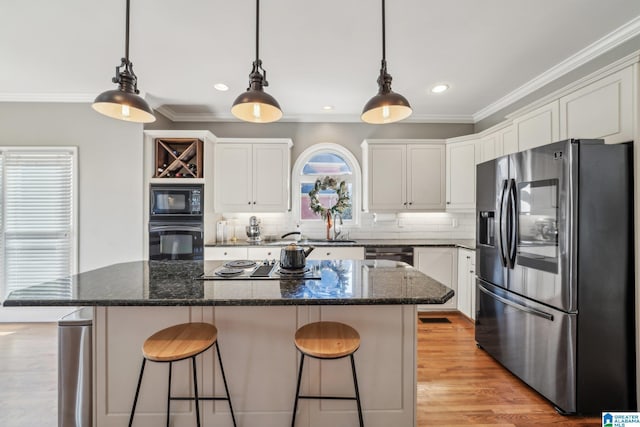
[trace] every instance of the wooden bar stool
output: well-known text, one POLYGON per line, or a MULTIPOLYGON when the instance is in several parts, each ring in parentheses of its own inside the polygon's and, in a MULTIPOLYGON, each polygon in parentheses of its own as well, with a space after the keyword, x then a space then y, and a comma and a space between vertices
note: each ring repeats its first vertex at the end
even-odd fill
POLYGON ((167 406, 167 427, 169 426, 170 406, 171 400, 195 400, 197 426, 200 427, 199 400, 228 400, 232 419, 234 427, 236 424, 219 348, 219 344, 217 340, 217 329, 214 325, 207 323, 184 323, 160 330, 145 340, 142 348, 143 358, 128 427, 132 425, 145 367, 146 361, 169 363, 167 406), (216 344, 216 350, 225 389, 227 396, 215 397, 202 397, 198 395, 196 364, 195 357, 216 344), (192 365, 194 389, 194 397, 175 397, 171 396, 172 363, 189 358, 192 360, 192 365))
POLYGON ((354 354, 360 346, 360 337, 357 331, 350 326, 339 322, 321 321, 302 326, 295 332, 295 344, 301 355, 299 370, 297 380, 296 396, 294 406, 291 426, 294 427, 298 403, 298 399, 322 399, 345 400, 356 400, 360 427, 364 426, 354 359, 354 354), (355 393, 355 397, 321 396, 306 396, 300 395, 300 388, 305 356, 326 360, 350 357, 355 393))

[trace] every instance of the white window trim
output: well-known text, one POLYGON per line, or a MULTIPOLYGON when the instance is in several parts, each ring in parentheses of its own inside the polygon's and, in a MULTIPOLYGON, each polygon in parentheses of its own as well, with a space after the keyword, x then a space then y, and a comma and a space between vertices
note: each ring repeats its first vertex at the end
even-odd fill
POLYGON ((292 217, 296 223, 304 224, 305 231, 314 231, 325 230, 325 225, 320 221, 306 221, 302 222, 300 218, 300 206, 298 198, 301 182, 301 172, 307 162, 315 155, 322 152, 332 152, 337 154, 347 161, 352 168, 352 176, 353 192, 351 201, 353 219, 345 222, 345 229, 358 227, 360 224, 360 220, 362 189, 362 172, 358 161, 351 151, 340 145, 335 143, 324 142, 314 144, 303 151, 296 160, 292 169, 292 217))
MULTIPOLYGON (((78 274, 78 261, 79 249, 78 241, 79 237, 78 222, 78 196, 79 192, 78 171, 78 146, 0 146, 0 154, 11 152, 28 152, 32 151, 45 152, 59 152, 64 151, 72 153, 72 217, 72 235, 70 240, 72 246, 71 263, 71 274, 78 274)), ((6 285, 2 279, 0 285, 3 287, 0 290, 0 299, 6 298, 6 285)), ((3 185, 6 181, 6 167, 1 170, 5 176, 1 176, 3 185)), ((4 199, 6 192, 2 191, 0 196, 3 197, 2 204, 4 206, 6 202, 4 199)), ((0 225, 0 229, 4 229, 4 223, 0 225)), ((74 293, 78 290, 73 289, 74 293)), ((4 242, 0 242, 4 246, 4 242)))

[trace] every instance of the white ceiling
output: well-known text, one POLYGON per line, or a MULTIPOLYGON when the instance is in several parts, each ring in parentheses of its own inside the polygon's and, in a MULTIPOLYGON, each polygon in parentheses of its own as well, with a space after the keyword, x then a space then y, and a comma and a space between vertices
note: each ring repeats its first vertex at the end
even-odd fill
MULTIPOLYGON (((640 0, 387 0, 387 59, 394 90, 408 98, 414 109, 411 122, 474 122, 552 79, 640 33, 640 0), (452 88, 440 96, 430 93, 431 86, 444 81, 452 88)), ((270 85, 266 90, 278 100, 288 121, 358 121, 363 105, 376 93, 381 54, 381 11, 380 0, 262 0, 260 54, 270 85), (322 111, 324 105, 334 105, 334 111, 322 111)), ((229 120, 232 101, 247 88, 248 77, 255 54, 255 0, 131 0, 131 40, 130 55, 140 86, 150 104, 176 120, 229 120), (212 86, 221 81, 231 88, 226 92, 217 91, 212 86)), ((101 92, 116 87, 110 82, 124 52, 124 0, 0 0, 0 101, 90 101, 101 92)))

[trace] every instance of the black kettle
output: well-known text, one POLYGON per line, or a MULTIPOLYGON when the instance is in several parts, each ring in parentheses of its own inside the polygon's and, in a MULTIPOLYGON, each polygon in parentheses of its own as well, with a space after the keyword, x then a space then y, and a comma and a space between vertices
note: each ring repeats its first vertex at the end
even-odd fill
POLYGON ((306 250, 299 246, 294 243, 292 243, 281 249, 280 262, 280 267, 286 269, 295 270, 304 269, 306 265, 306 257, 315 249, 312 247, 310 247, 306 250))

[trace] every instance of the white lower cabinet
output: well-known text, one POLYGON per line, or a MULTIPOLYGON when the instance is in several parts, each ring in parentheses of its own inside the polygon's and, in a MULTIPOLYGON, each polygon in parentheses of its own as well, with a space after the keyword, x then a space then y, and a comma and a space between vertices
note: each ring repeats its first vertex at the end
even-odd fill
POLYGON ((247 247, 204 247, 204 260, 236 260, 247 259, 247 247))
POLYGON ((277 261, 280 257, 281 249, 283 247, 277 246, 272 246, 268 247, 251 247, 247 248, 247 259, 252 260, 271 260, 276 259, 277 261))
POLYGON ((444 304, 433 304, 419 305, 417 310, 422 311, 457 310, 457 264, 456 260, 457 254, 457 249, 449 247, 416 247, 414 250, 414 265, 417 269, 448 287, 452 288, 456 295, 444 304))
POLYGON ((476 303, 475 290, 475 251, 459 248, 458 251, 457 274, 458 292, 458 310, 469 318, 475 320, 476 303))
POLYGON ((307 259, 312 260, 347 260, 351 259, 356 260, 365 260, 365 252, 364 247, 317 247, 308 255, 307 259))

